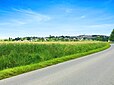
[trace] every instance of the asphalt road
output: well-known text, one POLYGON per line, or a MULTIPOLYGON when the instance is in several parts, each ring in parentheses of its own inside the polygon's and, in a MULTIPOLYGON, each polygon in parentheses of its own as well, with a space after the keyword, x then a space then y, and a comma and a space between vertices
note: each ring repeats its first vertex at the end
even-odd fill
POLYGON ((104 51, 90 55, 86 56, 85 57, 72 60, 62 63, 38 70, 26 73, 21 75, 6 79, 2 80, 0 80, 0 85, 114 85, 114 45, 111 45, 111 48, 108 49, 104 51))

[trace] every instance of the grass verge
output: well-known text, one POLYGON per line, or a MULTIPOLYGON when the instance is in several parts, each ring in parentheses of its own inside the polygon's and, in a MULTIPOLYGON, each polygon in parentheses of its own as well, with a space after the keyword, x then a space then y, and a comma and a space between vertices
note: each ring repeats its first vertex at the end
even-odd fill
POLYGON ((87 55, 97 52, 104 50, 110 47, 109 43, 107 43, 107 45, 101 48, 100 48, 86 52, 82 53, 72 54, 74 55, 65 56, 58 58, 56 58, 42 62, 34 64, 31 64, 29 65, 16 67, 3 70, 0 71, 0 80, 3 79, 18 75, 24 73, 38 69, 42 68, 56 64, 66 61, 77 58, 82 57, 86 55, 87 55))

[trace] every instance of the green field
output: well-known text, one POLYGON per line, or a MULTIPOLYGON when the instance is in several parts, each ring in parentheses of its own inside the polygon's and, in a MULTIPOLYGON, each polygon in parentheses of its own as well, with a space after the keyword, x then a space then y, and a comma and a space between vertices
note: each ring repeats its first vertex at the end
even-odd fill
POLYGON ((22 42, 0 42, 0 79, 1 79, 13 76, 30 71, 34 70, 51 65, 55 64, 72 59, 84 56, 85 55, 100 51, 105 49, 109 47, 110 46, 109 43, 101 42, 42 42, 38 43, 22 42))

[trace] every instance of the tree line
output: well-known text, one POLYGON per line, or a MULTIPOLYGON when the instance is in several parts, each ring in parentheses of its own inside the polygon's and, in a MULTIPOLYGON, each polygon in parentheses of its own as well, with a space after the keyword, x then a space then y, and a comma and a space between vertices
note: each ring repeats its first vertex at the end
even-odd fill
POLYGON ((18 37, 13 39, 13 38, 6 39, 3 41, 37 41, 35 42, 42 41, 82 41, 87 40, 100 41, 108 41, 109 40, 109 36, 101 35, 86 35, 72 36, 62 36, 64 35, 60 36, 54 36, 50 35, 49 37, 18 37))
POLYGON ((87 40, 100 41, 109 41, 114 42, 114 29, 113 29, 110 35, 111 36, 101 35, 86 35, 72 36, 62 36, 64 35, 60 36, 55 36, 49 35, 49 37, 24 37, 10 38, 9 36, 9 39, 5 39, 2 41, 35 41, 36 42, 43 41, 41 42, 46 41, 78 41, 87 40))

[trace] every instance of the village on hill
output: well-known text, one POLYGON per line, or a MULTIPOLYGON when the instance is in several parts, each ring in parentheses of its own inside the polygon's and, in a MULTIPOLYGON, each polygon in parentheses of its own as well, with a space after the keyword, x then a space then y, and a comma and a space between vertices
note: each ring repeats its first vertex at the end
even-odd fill
POLYGON ((80 41, 87 40, 100 41, 108 41, 109 37, 110 36, 102 35, 85 35, 71 36, 62 36, 64 35, 60 36, 55 36, 49 35, 49 37, 20 37, 14 38, 4 39, 4 41, 36 41, 34 42, 41 41, 80 41))

